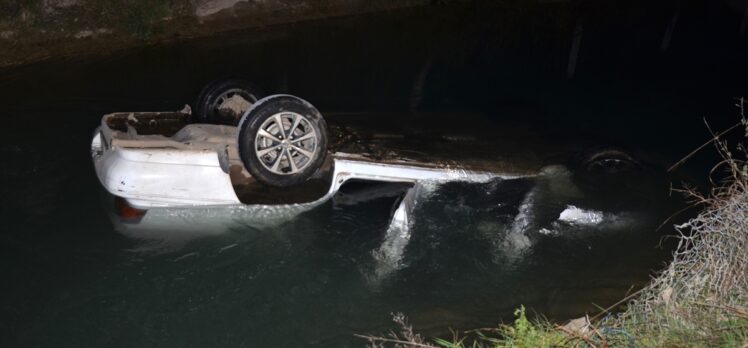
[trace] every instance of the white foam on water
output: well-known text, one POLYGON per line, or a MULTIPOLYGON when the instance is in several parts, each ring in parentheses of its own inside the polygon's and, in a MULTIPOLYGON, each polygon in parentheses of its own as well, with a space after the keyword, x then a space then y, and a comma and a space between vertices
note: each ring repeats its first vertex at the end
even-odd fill
POLYGON ((595 225, 599 224, 603 221, 605 217, 603 212, 594 210, 588 210, 582 209, 572 205, 568 205, 566 209, 562 211, 558 219, 560 221, 565 222, 570 224, 581 225, 595 225))
POLYGON ((367 277, 370 285, 375 289, 391 274, 401 269, 405 266, 404 259, 405 250, 411 238, 412 227, 414 223, 413 215, 416 207, 419 201, 426 200, 433 195, 433 194, 443 182, 437 181, 425 181, 419 182, 409 189, 394 212, 382 243, 379 248, 372 251, 372 254, 375 264, 374 272, 367 277))

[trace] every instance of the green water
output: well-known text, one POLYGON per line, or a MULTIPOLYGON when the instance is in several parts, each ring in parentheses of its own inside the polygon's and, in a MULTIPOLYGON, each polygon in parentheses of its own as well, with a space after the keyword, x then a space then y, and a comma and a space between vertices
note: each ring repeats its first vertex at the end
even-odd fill
POLYGON ((382 274, 373 254, 382 243, 396 199, 390 194, 353 203, 338 198, 301 215, 263 219, 211 210, 177 210, 160 213, 173 219, 152 230, 110 222, 112 203, 95 178, 87 147, 97 111, 73 105, 56 108, 43 104, 35 113, 32 106, 13 115, 44 118, 44 127, 17 127, 2 144, 3 180, 2 204, 3 338, 18 345, 63 346, 360 346, 353 333, 377 333, 391 328, 390 312, 405 312, 420 331, 436 335, 446 335, 448 328, 480 327, 511 319, 512 309, 522 304, 553 319, 563 320, 617 301, 631 286, 645 282, 650 271, 660 266, 667 252, 656 247, 660 233, 652 232, 671 209, 666 181, 634 182, 642 191, 609 195, 588 191, 573 200, 550 193, 537 199, 538 219, 546 227, 559 229, 561 236, 536 238, 532 247, 510 256, 501 244, 528 192, 539 185, 533 179, 446 184, 421 197, 413 216, 412 236, 398 269, 382 274), (552 222, 571 203, 617 215, 623 222, 596 227, 552 226, 552 222), (228 215, 224 224, 214 216, 228 215))
MULTIPOLYGON (((667 194, 672 177, 665 175, 662 167, 694 147, 681 136, 701 144, 700 119, 706 111, 731 112, 729 98, 742 91, 726 79, 723 69, 699 70, 690 79, 677 74, 678 67, 690 66, 686 57, 652 79, 640 79, 671 63, 658 59, 655 67, 644 62, 649 52, 609 70, 589 58, 578 65, 579 76, 570 81, 566 76, 567 41, 550 24, 530 27, 519 25, 513 35, 533 32, 536 46, 504 41, 497 19, 510 14, 482 13, 460 8, 463 17, 456 17, 448 6, 432 10, 412 10, 282 26, 214 38, 159 45, 101 56, 65 58, 0 71, 1 114, 0 149, 0 338, 1 346, 319 346, 362 346, 354 334, 381 333, 394 328, 390 313, 405 312, 417 330, 428 335, 449 335, 449 328, 464 329, 496 325, 521 304, 554 320, 565 320, 613 304, 667 260, 668 250, 657 247, 661 236, 673 230, 655 228, 681 204, 678 196, 667 194), (278 218, 216 218, 228 214, 220 209, 162 211, 167 223, 154 230, 122 225, 111 219, 112 203, 97 181, 89 155, 90 136, 104 112, 132 110, 175 110, 192 101, 202 85, 213 78, 230 75, 250 78, 269 92, 293 92, 313 102, 323 111, 386 112, 417 109, 479 112, 499 126, 523 127, 541 134, 542 146, 626 143, 655 164, 646 174, 609 180, 573 182, 551 175, 546 183, 531 179, 437 185, 418 199, 409 242, 396 269, 383 272, 373 253, 381 248, 397 195, 381 194, 354 202, 338 198, 303 214, 278 218), (534 234, 528 247, 511 250, 504 242, 525 206, 531 206, 534 234), (603 214, 602 224, 575 225, 558 222, 561 213, 572 206, 603 214), (425 68, 422 97, 414 102, 414 86, 425 68)), ((592 35, 592 47, 608 47, 592 35)))

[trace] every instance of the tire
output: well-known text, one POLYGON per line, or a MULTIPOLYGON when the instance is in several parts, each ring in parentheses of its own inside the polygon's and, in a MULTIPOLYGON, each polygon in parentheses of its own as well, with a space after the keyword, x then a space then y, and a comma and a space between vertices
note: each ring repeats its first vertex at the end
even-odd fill
POLYGON ((196 103, 195 113, 193 117, 195 122, 200 123, 218 124, 237 125, 241 117, 246 111, 253 104, 263 96, 259 89, 252 84, 246 81, 237 79, 223 79, 221 80, 216 80, 206 85, 200 93, 196 103))
POLYGON ((244 166, 254 179, 263 184, 276 187, 287 187, 301 184, 315 174, 322 165, 327 154, 328 131, 326 123, 319 111, 306 101, 290 95, 274 95, 259 100, 244 114, 238 127, 238 143, 239 154, 244 166), (282 134, 280 128, 277 124, 282 124, 282 134), (289 136, 289 131, 294 134, 289 136))
POLYGON ((590 173, 603 174, 612 174, 635 171, 641 168, 641 164, 632 156, 626 151, 621 148, 606 146, 591 149, 582 154, 577 161, 579 170, 590 173))

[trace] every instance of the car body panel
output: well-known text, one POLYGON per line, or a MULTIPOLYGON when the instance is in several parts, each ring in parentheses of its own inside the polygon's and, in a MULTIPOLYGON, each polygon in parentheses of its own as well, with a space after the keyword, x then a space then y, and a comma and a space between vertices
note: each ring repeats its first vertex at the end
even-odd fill
MULTIPOLYGON (((132 206, 141 209, 161 207, 220 206, 242 205, 242 197, 237 195, 237 186, 246 185, 258 187, 259 183, 253 181, 242 165, 238 155, 236 140, 236 127, 222 125, 190 124, 183 113, 116 113, 103 116, 101 126, 94 136, 91 145, 91 152, 97 176, 106 190, 112 194, 124 198, 132 206)), ((327 181, 327 188, 314 198, 293 203, 315 205, 331 197, 345 181, 353 179, 387 182, 448 181, 486 181, 496 177, 509 178, 528 176, 527 173, 496 172, 450 163, 433 163, 394 156, 375 158, 364 153, 348 153, 331 149, 329 167, 320 171, 320 178, 327 181)), ((252 204, 278 205, 272 200, 258 203, 255 199, 252 204)))

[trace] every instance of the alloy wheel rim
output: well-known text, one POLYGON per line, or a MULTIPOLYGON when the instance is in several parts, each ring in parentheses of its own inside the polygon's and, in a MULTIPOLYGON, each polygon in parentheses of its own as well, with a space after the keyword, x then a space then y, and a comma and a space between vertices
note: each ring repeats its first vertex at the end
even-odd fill
POLYGON ((254 141, 255 154, 264 168, 275 174, 282 175, 291 175, 301 172, 309 166, 317 154, 318 148, 318 133, 307 118, 295 112, 279 112, 266 119, 260 127, 254 141))

